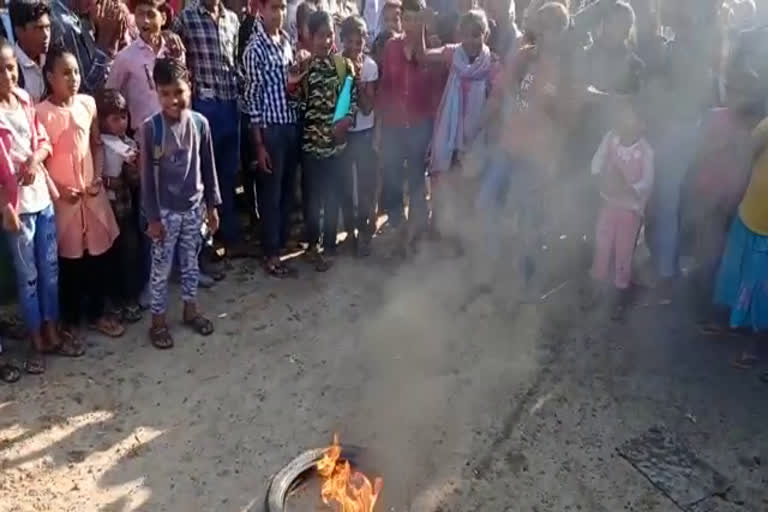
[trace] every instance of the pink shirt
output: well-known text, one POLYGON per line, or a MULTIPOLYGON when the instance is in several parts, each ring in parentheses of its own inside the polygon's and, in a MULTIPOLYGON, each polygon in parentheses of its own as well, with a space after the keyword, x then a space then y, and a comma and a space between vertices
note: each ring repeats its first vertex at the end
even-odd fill
POLYGON ((117 89, 125 97, 131 117, 131 126, 134 130, 138 130, 146 119, 160 111, 160 107, 158 101, 152 74, 156 58, 166 56, 166 47, 164 42, 156 56, 152 47, 139 37, 115 56, 109 76, 106 81, 105 88, 117 89))
POLYGON ((95 196, 88 195, 86 189, 101 171, 95 169, 90 145, 92 124, 96 117, 96 106, 93 98, 86 95, 76 95, 71 106, 61 107, 46 101, 37 105, 38 117, 48 134, 53 151, 47 162, 48 172, 60 191, 69 186, 83 193, 81 199, 73 204, 61 198, 54 202, 57 228, 59 255, 65 258, 81 258, 87 250, 90 255, 97 256, 107 251, 120 233, 106 193, 103 186, 95 196))
POLYGON ((606 134, 593 158, 592 165, 592 174, 601 176, 600 192, 603 199, 613 205, 633 211, 642 216, 651 193, 654 177, 654 153, 650 146, 643 137, 630 146, 623 145, 618 135, 611 131, 606 134))

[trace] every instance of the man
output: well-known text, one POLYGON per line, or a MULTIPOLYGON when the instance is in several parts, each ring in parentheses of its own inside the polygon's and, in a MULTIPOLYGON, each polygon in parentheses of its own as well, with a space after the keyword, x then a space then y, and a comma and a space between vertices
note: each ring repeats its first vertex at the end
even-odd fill
POLYGON ((117 53, 120 40, 127 25, 124 12, 118 0, 75 0, 53 0, 51 7, 51 38, 54 45, 66 48, 74 54, 78 62, 82 79, 81 92, 92 94, 102 87, 109 73, 113 57, 117 53), (93 24, 88 18, 92 12, 93 24))
POLYGON ((220 0, 201 0, 198 5, 186 7, 173 21, 171 30, 179 35, 187 52, 187 64, 192 77, 193 93, 192 108, 205 116, 209 121, 213 137, 214 151, 222 201, 221 212, 221 237, 229 256, 238 255, 236 247, 240 241, 240 230, 235 209, 235 185, 239 163, 239 147, 240 139, 238 99, 238 67, 235 62, 238 43, 239 21, 236 14, 226 8, 220 0))
POLYGON ((50 9, 48 3, 40 0, 12 0, 9 6, 9 12, 17 39, 15 49, 19 67, 18 84, 28 92, 36 104, 44 97, 46 88, 42 69, 49 46, 51 33, 50 9))

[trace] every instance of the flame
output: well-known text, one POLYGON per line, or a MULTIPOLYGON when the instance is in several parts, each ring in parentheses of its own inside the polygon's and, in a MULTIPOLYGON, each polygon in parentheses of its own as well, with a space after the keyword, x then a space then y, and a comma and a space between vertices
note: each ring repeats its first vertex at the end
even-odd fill
POLYGON ((317 464, 318 473, 323 480, 321 491, 321 497, 324 504, 329 505, 335 504, 336 512, 373 512, 377 500, 383 485, 383 480, 375 477, 373 485, 363 473, 352 470, 348 461, 341 459, 342 450, 337 434, 334 434, 333 443, 326 450, 322 458, 317 464))

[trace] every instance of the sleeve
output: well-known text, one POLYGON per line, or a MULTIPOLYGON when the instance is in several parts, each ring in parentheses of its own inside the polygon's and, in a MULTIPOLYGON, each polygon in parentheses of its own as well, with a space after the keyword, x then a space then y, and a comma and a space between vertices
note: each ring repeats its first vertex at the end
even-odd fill
POLYGON ((608 132, 604 137, 599 146, 592 160, 591 165, 591 175, 600 175, 604 167, 607 154, 608 146, 612 132, 608 132))
POLYGON ((45 126, 41 122, 36 109, 32 108, 30 115, 33 125, 32 127, 36 136, 35 140, 33 142, 35 150, 46 149, 50 157, 52 150, 52 145, 45 126))
POLYGON ((361 75, 361 82, 374 82, 379 79, 379 75, 378 66, 374 60, 370 57, 366 57, 365 61, 361 75))
POLYGON ((104 52, 97 48, 94 53, 90 68, 84 73, 83 82, 83 92, 92 94, 99 90, 103 87, 112 65, 113 59, 104 52))
POLYGON ((141 189, 141 205, 143 206, 144 212, 149 222, 156 222, 160 220, 160 213, 159 196, 156 184, 154 173, 152 153, 154 150, 153 137, 153 127, 150 119, 141 126, 139 140, 141 141, 140 145, 139 165, 141 189))
POLYGON ((648 146, 644 150, 642 172, 639 180, 631 185, 636 195, 640 200, 643 206, 644 207, 650 197, 653 186, 655 172, 654 165, 654 151, 648 146))
POLYGON ((212 138, 208 121, 203 118, 200 142, 200 160, 202 179, 204 186, 204 194, 207 207, 210 208, 218 206, 222 204, 215 163, 212 138))
POLYGON ((0 201, 4 204, 0 204, 3 208, 7 205, 15 208, 18 198, 18 185, 12 169, 12 162, 6 146, 8 137, 0 136, 0 201))
MULTIPOLYGON (((182 20, 182 13, 178 13, 180 14, 174 17, 172 21, 170 26, 170 30, 178 35, 182 38, 182 41, 184 41, 184 24, 182 20)), ((186 46, 186 41, 185 44, 186 46)))
POLYGON ((252 123, 262 127, 263 119, 262 107, 260 103, 260 91, 262 86, 261 77, 259 72, 260 66, 259 58, 257 48, 250 44, 246 49, 243 56, 244 86, 244 100, 247 113, 252 123))
POLYGON ((104 88, 114 89, 122 92, 122 87, 126 78, 126 72, 124 62, 124 54, 121 52, 116 55, 104 85, 104 88))

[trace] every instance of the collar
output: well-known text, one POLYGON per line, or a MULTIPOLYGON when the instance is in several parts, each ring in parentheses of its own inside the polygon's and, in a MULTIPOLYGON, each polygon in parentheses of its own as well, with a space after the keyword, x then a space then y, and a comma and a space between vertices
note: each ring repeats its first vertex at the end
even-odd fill
MULTIPOLYGON (((260 15, 256 20, 257 28, 257 33, 262 37, 266 38, 268 41, 273 42, 271 37, 266 31, 263 25, 263 21, 260 15)), ((281 41, 281 43, 290 42, 289 36, 285 30, 281 29, 279 33, 281 41)))
MULTIPOLYGON (((151 52, 153 54, 155 54, 153 47, 148 43, 139 35, 134 41, 133 43, 137 48, 151 52)), ((157 55, 161 55, 165 51, 166 47, 164 38, 161 37, 161 44, 158 50, 157 55)))
POLYGON ((36 67, 41 69, 45 63, 45 54, 41 55, 40 63, 35 62, 28 56, 17 42, 14 47, 19 64, 23 67, 26 68, 36 67))

